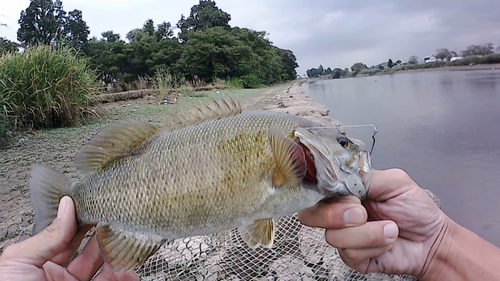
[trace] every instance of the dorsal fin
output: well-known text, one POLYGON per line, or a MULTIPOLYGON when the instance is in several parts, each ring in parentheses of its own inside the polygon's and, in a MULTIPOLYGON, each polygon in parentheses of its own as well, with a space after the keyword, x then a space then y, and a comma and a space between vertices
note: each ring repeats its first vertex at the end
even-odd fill
POLYGON ((224 97, 226 98, 212 99, 208 104, 202 104, 199 106, 193 106, 192 108, 176 113, 165 122, 168 128, 176 128, 196 124, 206 120, 222 118, 241 113, 242 110, 239 101, 234 100, 230 97, 224 97))
POLYGON ((76 166, 80 172, 86 174, 103 170, 110 166, 113 162, 124 157, 133 156, 138 153, 135 149, 160 130, 161 126, 142 121, 125 120, 118 121, 107 126, 102 129, 83 147, 78 151, 75 157, 75 162, 76 166))

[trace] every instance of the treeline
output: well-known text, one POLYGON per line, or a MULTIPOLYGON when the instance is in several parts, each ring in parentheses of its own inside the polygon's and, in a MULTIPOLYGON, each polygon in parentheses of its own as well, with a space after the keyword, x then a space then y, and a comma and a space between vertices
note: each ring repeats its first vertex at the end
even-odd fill
MULTIPOLYGON (((392 58, 387 61, 370 67, 360 62, 354 64, 350 69, 346 68, 343 70, 337 67, 333 70, 329 67, 325 70, 321 64, 318 68, 312 68, 307 70, 307 77, 312 78, 323 76, 332 79, 346 77, 352 77, 358 74, 373 74, 381 72, 387 72, 403 70, 440 67, 447 66, 452 66, 476 64, 483 64, 500 63, 500 54, 494 54, 495 47, 491 42, 483 45, 470 45, 464 50, 460 52, 461 57, 454 51, 450 51, 446 48, 438 48, 434 56, 435 60, 421 61, 418 57, 413 55, 406 61, 397 60, 393 62, 392 58)), ((500 53, 500 46, 495 49, 500 53)))
POLYGON ((63 45, 74 47, 83 56, 89 59, 91 63, 98 71, 100 79, 107 84, 129 83, 143 77, 153 77, 157 71, 167 71, 173 76, 182 77, 188 80, 200 79, 208 83, 217 79, 233 80, 245 87, 254 87, 263 84, 267 85, 295 79, 298 65, 292 51, 278 48, 267 39, 265 31, 256 31, 245 28, 231 27, 229 23, 231 16, 217 7, 216 2, 209 0, 200 0, 198 4, 193 6, 188 17, 182 15, 175 27, 169 22, 154 23, 151 19, 145 21, 144 26, 132 30, 123 38, 112 31, 103 32, 100 38, 93 37, 89 39, 90 30, 83 18, 83 13, 77 9, 66 13, 60 0, 32 0, 28 8, 22 12, 19 21, 20 27, 16 35, 21 46, 4 38, 0 39, 0 52, 18 51, 18 47, 29 48, 40 44, 63 45))

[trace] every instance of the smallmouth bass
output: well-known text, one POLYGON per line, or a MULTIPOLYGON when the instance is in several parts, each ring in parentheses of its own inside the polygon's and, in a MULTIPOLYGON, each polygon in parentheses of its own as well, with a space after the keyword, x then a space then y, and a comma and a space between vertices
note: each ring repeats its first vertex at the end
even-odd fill
POLYGON ((77 220, 80 225, 97 224, 96 237, 104 260, 117 271, 131 270, 141 265, 167 241, 194 235, 206 235, 238 227, 244 241, 251 247, 272 247, 275 233, 273 218, 289 215, 314 205, 325 198, 352 194, 362 199, 366 196, 370 183, 371 164, 368 153, 336 130, 324 127, 301 117, 268 111, 242 111, 238 103, 228 97, 172 115, 163 125, 139 121, 119 121, 104 127, 76 154, 75 163, 79 171, 87 175, 82 181, 74 183, 60 172, 41 163, 32 168, 29 183, 35 214, 34 235, 46 228, 56 216, 59 199, 66 195, 72 198, 76 206, 77 220))

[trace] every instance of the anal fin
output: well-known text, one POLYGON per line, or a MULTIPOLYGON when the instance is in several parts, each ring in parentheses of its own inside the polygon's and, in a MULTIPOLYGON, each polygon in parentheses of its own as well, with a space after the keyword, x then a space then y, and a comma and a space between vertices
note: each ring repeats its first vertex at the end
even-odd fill
POLYGON ((275 231, 274 222, 272 218, 270 219, 263 219, 255 221, 248 225, 240 227, 239 230, 241 236, 243 240, 247 243, 249 247, 254 248, 261 246, 268 248, 272 247, 274 243, 275 231))
POLYGON ((139 234, 123 230, 110 224, 104 223, 99 223, 97 227, 96 234, 97 241, 103 257, 106 263, 108 263, 115 271, 127 271, 135 268, 141 265, 167 241, 160 237, 143 234, 139 234))
POLYGON ((278 127, 275 126, 270 128, 269 133, 269 140, 274 156, 276 165, 272 172, 272 181, 274 186, 278 188, 284 186, 293 186, 298 184, 303 179, 306 174, 307 169, 307 165, 304 152, 300 145, 290 138, 284 135, 278 127))

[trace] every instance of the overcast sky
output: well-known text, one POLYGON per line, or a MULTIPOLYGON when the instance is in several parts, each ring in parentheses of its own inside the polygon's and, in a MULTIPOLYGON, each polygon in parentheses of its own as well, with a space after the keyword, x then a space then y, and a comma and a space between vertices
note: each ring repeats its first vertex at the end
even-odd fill
MULTIPOLYGON (((349 67, 356 62, 363 62, 369 66, 383 62, 389 59, 406 61, 412 55, 423 57, 434 53, 437 48, 445 47, 450 50, 461 51, 468 45, 492 42, 496 47, 500 46, 500 0, 440 0, 436 1, 418 0, 357 1, 353 0, 312 0, 308 1, 290 0, 217 0, 218 7, 231 15, 230 25, 268 32, 270 40, 278 47, 291 50, 295 53, 299 65, 298 74, 304 74, 306 70, 321 64, 325 67, 349 67)), ((82 10, 84 19, 90 28, 91 35, 99 38, 103 31, 112 30, 120 34, 123 40, 127 32, 142 25, 149 17, 157 23, 168 20, 173 24, 177 23, 181 14, 188 15, 192 6, 199 2, 195 0, 87 0, 83 1, 63 0, 64 9, 68 12, 74 9, 82 10)), ((8 24, 8 28, 0 27, 0 36, 16 41, 20 12, 29 6, 29 0, 0 0, 0 22, 8 24)))

